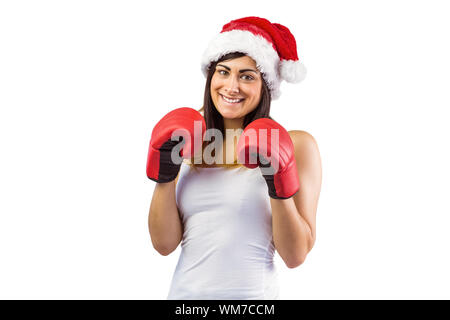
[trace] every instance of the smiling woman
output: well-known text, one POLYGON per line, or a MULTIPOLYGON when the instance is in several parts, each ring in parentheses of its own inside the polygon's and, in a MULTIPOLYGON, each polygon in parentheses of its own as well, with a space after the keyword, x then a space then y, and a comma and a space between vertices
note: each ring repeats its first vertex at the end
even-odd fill
POLYGON ((274 256, 276 249, 289 268, 297 267, 304 261, 315 240, 315 217, 321 182, 320 156, 314 139, 308 133, 298 130, 288 132, 270 117, 271 100, 280 96, 279 86, 282 80, 297 82, 303 79, 306 71, 298 59, 295 39, 286 27, 258 17, 246 17, 226 24, 217 38, 211 42, 202 59, 202 69, 206 78, 203 107, 199 111, 189 108, 175 109, 158 122, 152 133, 147 168, 148 177, 157 182, 150 207, 149 228, 153 247, 163 255, 168 255, 181 244, 182 250, 172 279, 168 299, 278 299, 279 293, 274 256), (192 136, 198 130, 204 139, 198 148, 188 138, 182 151, 183 163, 174 163, 170 155, 178 142, 171 139, 173 131, 182 129, 192 136), (197 162, 192 160, 201 150, 201 159, 212 143, 217 146, 218 141, 220 146, 215 150, 212 163, 197 162), (215 141, 207 139, 209 132, 216 132, 215 141))

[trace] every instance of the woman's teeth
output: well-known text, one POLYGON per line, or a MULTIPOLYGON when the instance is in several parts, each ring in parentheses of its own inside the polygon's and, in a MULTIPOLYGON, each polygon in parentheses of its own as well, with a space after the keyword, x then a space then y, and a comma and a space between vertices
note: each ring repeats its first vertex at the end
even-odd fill
POLYGON ((222 95, 221 95, 224 100, 229 103, 237 103, 242 101, 245 99, 230 99, 222 95))

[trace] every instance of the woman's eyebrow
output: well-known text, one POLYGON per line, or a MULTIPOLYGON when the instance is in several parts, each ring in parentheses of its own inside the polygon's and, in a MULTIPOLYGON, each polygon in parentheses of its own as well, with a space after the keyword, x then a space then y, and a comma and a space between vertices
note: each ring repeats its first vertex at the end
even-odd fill
POLYGON ((240 73, 248 71, 253 72, 257 74, 258 72, 256 70, 250 69, 242 69, 238 71, 240 72, 240 73))
MULTIPOLYGON (((259 73, 255 70, 251 69, 243 69, 239 70, 240 73, 247 72, 245 71, 250 71, 256 73, 256 74, 259 73)), ((231 70, 231 68, 225 65, 221 64, 217 64, 217 66, 219 66, 223 67, 229 71, 231 70)))

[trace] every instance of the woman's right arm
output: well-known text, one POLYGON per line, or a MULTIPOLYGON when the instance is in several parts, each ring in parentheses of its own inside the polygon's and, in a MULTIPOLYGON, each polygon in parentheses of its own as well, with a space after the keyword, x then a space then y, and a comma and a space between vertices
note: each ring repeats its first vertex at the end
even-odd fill
POLYGON ((154 190, 149 212, 148 222, 151 239, 153 246, 160 254, 165 256, 168 255, 176 249, 181 241, 183 233, 183 227, 175 200, 175 188, 178 177, 174 180, 166 183, 157 183, 154 190))
POLYGON ((191 108, 184 107, 173 110, 164 116, 155 126, 152 131, 147 161, 147 177, 156 182, 149 212, 148 224, 152 243, 155 249, 162 255, 168 255, 176 249, 182 238, 183 230, 182 222, 176 205, 175 188, 181 165, 178 159, 174 159, 174 154, 187 158, 194 154, 199 147, 195 144, 196 138, 202 139, 203 135, 206 130, 206 125, 203 117, 198 111, 191 108), (178 150, 174 149, 179 143, 181 136, 184 141, 183 150, 178 150), (200 133, 196 127, 200 125, 200 133), (198 138, 194 134, 202 134, 198 138))

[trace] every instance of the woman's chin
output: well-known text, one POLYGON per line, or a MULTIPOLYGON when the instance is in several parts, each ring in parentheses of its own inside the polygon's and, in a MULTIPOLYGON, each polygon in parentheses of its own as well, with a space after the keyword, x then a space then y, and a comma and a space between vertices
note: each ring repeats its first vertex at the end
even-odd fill
POLYGON ((229 108, 221 108, 220 107, 219 112, 222 116, 224 118, 228 119, 232 119, 239 118, 239 112, 238 112, 235 110, 229 110, 229 108))
POLYGON ((222 113, 222 117, 225 119, 229 120, 236 119, 240 118, 238 114, 232 113, 228 113, 224 112, 226 113, 222 113))

